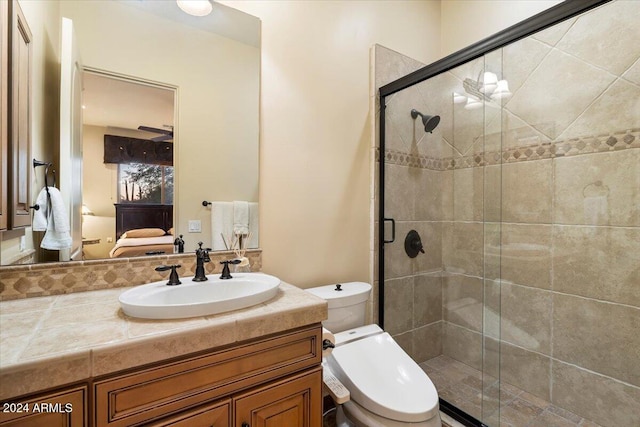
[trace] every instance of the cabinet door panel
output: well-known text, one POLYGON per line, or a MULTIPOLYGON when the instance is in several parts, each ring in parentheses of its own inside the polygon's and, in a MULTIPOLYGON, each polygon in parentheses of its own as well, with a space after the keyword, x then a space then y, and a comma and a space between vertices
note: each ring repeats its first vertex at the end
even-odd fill
POLYGON ((321 388, 322 377, 320 366, 310 372, 301 374, 257 389, 239 396, 235 401, 235 427, 295 427, 320 427, 322 423, 321 404, 322 393, 321 388))
POLYGON ((30 103, 31 93, 31 76, 32 36, 24 16, 17 1, 11 2, 13 20, 12 25, 12 39, 11 72, 12 79, 11 94, 12 107, 11 111, 10 144, 12 163, 12 195, 11 199, 12 207, 12 218, 11 225, 14 229, 31 225, 30 196, 29 190, 31 178, 30 170, 31 133, 30 129, 31 117, 30 103))

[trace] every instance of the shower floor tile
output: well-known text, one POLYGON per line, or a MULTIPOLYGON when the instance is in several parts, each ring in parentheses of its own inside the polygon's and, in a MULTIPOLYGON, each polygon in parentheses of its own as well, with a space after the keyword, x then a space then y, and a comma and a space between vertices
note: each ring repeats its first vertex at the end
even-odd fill
POLYGON ((500 408, 500 421, 491 418, 482 420, 490 427, 601 427, 601 426, 531 394, 505 383, 500 384, 499 391, 497 381, 483 380, 482 372, 445 355, 441 355, 420 364, 422 368, 430 377, 437 389, 440 397, 478 419, 482 419, 482 407, 495 409, 500 408), (483 400, 483 381, 485 391, 483 400))

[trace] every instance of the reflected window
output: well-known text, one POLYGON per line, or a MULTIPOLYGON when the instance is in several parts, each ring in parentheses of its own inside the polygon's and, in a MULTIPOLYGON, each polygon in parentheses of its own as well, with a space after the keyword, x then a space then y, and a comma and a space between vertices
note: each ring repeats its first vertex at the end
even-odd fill
POLYGON ((142 163, 118 164, 118 199, 120 203, 135 203, 164 204, 171 205, 173 202, 173 192, 174 174, 173 167, 142 163))

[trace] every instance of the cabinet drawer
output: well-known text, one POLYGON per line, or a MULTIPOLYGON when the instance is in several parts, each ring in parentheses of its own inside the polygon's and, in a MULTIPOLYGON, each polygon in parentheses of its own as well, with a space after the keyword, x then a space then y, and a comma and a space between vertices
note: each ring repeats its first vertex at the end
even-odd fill
POLYGON ((321 363, 321 326, 316 326, 241 346, 185 359, 134 373, 100 381, 94 382, 96 426, 130 426, 137 425, 196 406, 253 386, 321 363))
POLYGON ((184 412, 166 419, 146 425, 148 427, 231 427, 231 421, 230 417, 231 413, 231 402, 229 398, 224 401, 215 403, 184 412))
POLYGON ((87 386, 82 386, 74 388, 46 394, 33 398, 13 400, 9 402, 3 402, 0 414, 0 427, 22 427, 26 426, 39 427, 83 427, 88 425, 88 418, 86 409, 87 403, 87 386))

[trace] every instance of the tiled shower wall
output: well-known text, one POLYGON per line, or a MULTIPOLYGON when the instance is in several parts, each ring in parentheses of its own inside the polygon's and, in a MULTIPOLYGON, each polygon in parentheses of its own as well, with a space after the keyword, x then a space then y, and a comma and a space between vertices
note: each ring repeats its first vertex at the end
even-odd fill
MULTIPOLYGON (((539 33, 396 94, 387 101, 386 216, 397 218, 397 242, 387 246, 385 326, 419 363, 438 351, 564 408, 606 426, 640 425, 640 243, 640 42, 637 35, 638 2, 617 1, 539 33), (513 96, 499 105, 487 104, 483 110, 468 110, 452 101, 452 91, 463 93, 461 82, 466 77, 475 79, 484 68, 507 78, 513 96), (402 249, 404 236, 411 227, 421 232, 428 253, 410 261, 402 249), (426 134, 408 115, 412 108, 443 118, 434 134, 426 134)), ((376 75, 383 84, 403 74, 411 60, 379 46, 376 50, 376 75)))

